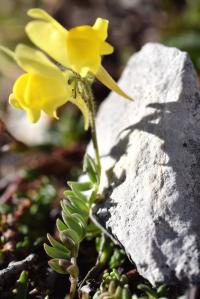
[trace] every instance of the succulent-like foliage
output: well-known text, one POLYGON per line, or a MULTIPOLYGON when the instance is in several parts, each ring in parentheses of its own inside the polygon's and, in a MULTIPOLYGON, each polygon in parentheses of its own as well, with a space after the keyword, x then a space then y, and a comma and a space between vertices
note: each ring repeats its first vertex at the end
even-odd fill
POLYGON ((28 272, 24 271, 20 274, 20 275, 16 283, 15 296, 14 295, 13 299, 27 299, 28 285, 28 272))
POLYGON ((44 248, 47 254, 52 258, 49 262, 50 267, 57 272, 61 274, 65 274, 69 273, 72 278, 77 278, 78 274, 78 268, 76 264, 76 259, 78 255, 79 248, 81 241, 85 238, 88 231, 88 222, 91 205, 93 204, 97 197, 98 188, 100 179, 98 173, 97 166, 93 159, 88 154, 85 158, 84 166, 87 176, 87 181, 83 182, 68 182, 70 189, 64 192, 64 196, 68 197, 61 202, 62 212, 61 211, 62 219, 57 219, 56 223, 59 234, 60 241, 55 240, 50 234, 46 235, 51 245, 44 244, 44 248))
POLYGON ((140 290, 142 290, 146 296, 145 296, 141 298, 154 299, 167 299, 166 296, 167 289, 166 285, 161 285, 161 286, 157 288, 159 289, 154 289, 149 286, 145 284, 139 284, 137 288, 140 290))
POLYGON ((114 268, 109 274, 108 272, 103 275, 103 281, 101 284, 100 289, 93 297, 93 299, 108 299, 106 298, 113 299, 131 299, 131 294, 129 288, 127 279, 125 275, 120 275, 118 271, 114 268))
POLYGON ((131 295, 128 282, 126 275, 122 275, 115 269, 114 269, 110 272, 106 272, 103 276, 102 282, 100 286, 99 291, 97 291, 93 297, 93 299, 148 299, 167 299, 166 295, 167 291, 167 289, 166 285, 161 285, 158 289, 154 289, 149 285, 143 284, 139 284, 137 288, 142 292, 139 296, 135 294, 136 295, 131 295))

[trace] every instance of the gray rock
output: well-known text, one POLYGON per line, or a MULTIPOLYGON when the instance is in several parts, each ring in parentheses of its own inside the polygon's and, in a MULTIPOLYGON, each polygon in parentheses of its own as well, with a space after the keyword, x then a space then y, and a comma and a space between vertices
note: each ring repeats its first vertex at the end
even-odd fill
POLYGON ((131 103, 112 92, 100 107, 97 119, 97 127, 103 171, 101 188, 105 196, 105 201, 94 208, 93 217, 117 242, 123 246, 127 254, 136 265, 139 272, 154 285, 161 282, 174 282, 178 279, 184 283, 195 284, 200 282, 200 95, 197 77, 191 62, 187 54, 177 49, 151 43, 144 46, 141 51, 136 54, 131 58, 119 83, 128 94, 134 97, 135 101, 131 103))

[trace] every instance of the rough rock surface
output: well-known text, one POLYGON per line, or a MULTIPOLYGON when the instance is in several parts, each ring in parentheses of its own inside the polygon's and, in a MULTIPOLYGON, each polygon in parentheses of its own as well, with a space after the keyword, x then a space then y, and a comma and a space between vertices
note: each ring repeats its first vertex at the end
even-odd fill
POLYGON ((136 54, 131 58, 119 83, 136 101, 130 102, 113 93, 107 98, 100 108, 97 119, 98 135, 103 168, 102 187, 106 200, 94 208, 93 216, 117 242, 121 244, 130 258, 136 265, 139 272, 153 284, 160 282, 173 282, 177 279, 185 283, 195 284, 200 281, 200 97, 197 77, 190 60, 186 53, 174 48, 169 48, 159 44, 150 43, 144 46, 141 51, 136 54))

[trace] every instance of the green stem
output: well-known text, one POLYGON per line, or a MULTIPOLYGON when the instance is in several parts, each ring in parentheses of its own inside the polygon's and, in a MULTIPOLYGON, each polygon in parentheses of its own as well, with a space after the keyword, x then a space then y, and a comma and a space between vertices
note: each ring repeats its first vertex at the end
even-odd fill
POLYGON ((70 276, 70 284, 71 282, 70 289, 70 299, 74 299, 76 294, 77 286, 77 279, 73 278, 75 277, 70 276))
MULTIPOLYGON (((70 299, 74 299, 76 295, 77 289, 78 280, 78 276, 76 275, 70 275, 70 284, 71 282, 70 289, 70 299)), ((72 264, 77 268, 76 258, 74 257, 72 257, 71 260, 72 264)))
POLYGON ((105 235, 103 232, 101 236, 101 241, 100 248, 97 260, 95 266, 92 267, 87 274, 79 286, 79 291, 81 288, 89 278, 91 278, 96 279, 96 278, 99 274, 99 273, 105 266, 107 262, 111 255, 111 251, 108 245, 109 245, 109 240, 105 235))
POLYGON ((97 138, 96 129, 96 115, 94 99, 91 87, 88 83, 84 84, 86 85, 88 97, 87 96, 89 110, 90 112, 90 116, 91 132, 93 144, 95 150, 96 160, 98 168, 99 176, 101 175, 101 166, 99 150, 97 138))

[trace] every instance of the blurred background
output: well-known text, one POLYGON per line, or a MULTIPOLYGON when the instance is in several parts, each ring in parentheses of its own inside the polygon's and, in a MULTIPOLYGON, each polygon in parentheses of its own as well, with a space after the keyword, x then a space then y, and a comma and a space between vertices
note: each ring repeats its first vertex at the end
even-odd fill
MULTIPOLYGON (((63 287, 63 278, 50 271, 47 265, 47 257, 44 252, 43 247, 47 231, 56 234, 55 221, 60 212, 60 201, 63 197, 63 192, 66 188, 66 181, 76 179, 81 172, 83 155, 90 136, 89 132, 84 132, 82 118, 77 108, 68 104, 58 113, 63 116, 57 121, 43 117, 38 124, 34 125, 29 124, 23 111, 11 108, 8 104, 8 98, 14 82, 22 71, 6 56, 0 53, 0 269, 6 268, 10 261, 24 258, 31 252, 36 253, 40 258, 36 265, 32 268, 30 289, 31 298, 44 298, 34 296, 51 293, 54 298, 63 298, 66 291, 63 287), (54 293, 56 289, 62 293, 56 297, 54 293)), ((25 26, 29 19, 26 14, 27 10, 34 7, 40 7, 46 10, 64 26, 68 28, 82 24, 93 24, 97 17, 107 18, 110 22, 109 27, 109 41, 115 48, 114 54, 104 57, 103 64, 113 77, 118 80, 130 56, 148 42, 159 42, 169 46, 174 46, 188 52, 199 75, 200 69, 200 0, 41 0, 0 0, 0 44, 13 50, 17 44, 22 42, 30 45, 24 31, 25 26)), ((95 263, 96 253, 95 249, 86 243, 80 253, 80 262, 83 269, 88 269, 95 263)), ((94 82, 94 91, 97 107, 110 92, 100 83, 94 82)), ((8 298, 14 281, 9 281, 9 284, 0 298, 8 298)))

